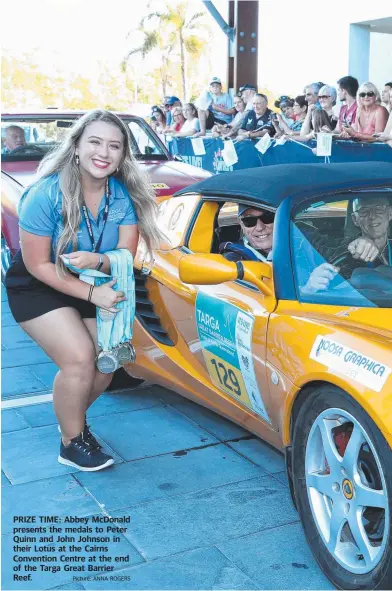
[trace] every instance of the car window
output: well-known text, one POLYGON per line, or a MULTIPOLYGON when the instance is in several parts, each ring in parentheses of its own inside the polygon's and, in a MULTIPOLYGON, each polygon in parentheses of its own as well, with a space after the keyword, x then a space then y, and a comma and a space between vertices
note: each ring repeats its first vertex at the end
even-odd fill
POLYGON ((291 222, 291 244, 294 273, 299 301, 313 303, 367 307, 392 307, 392 235, 391 231, 392 209, 391 191, 362 191, 349 195, 310 204, 296 212, 291 222))
POLYGON ((131 136, 131 146, 133 154, 137 156, 165 155, 162 148, 156 141, 154 137, 147 128, 141 126, 138 121, 130 121, 128 124, 131 136))
POLYGON ((158 218, 157 220, 159 228, 168 239, 170 248, 176 248, 180 246, 184 243, 184 237, 194 212, 199 202, 200 198, 198 194, 192 194, 181 197, 174 197, 161 202, 158 208, 158 218))
MULTIPOLYGON (((11 162, 25 160, 40 161, 48 151, 54 147, 65 138, 75 120, 75 116, 52 118, 38 117, 24 122, 23 117, 1 122, 1 146, 2 158, 4 162, 11 162), (11 142, 7 146, 7 135, 12 135, 11 142)), ((166 153, 150 129, 144 126, 137 120, 126 116, 122 118, 130 130, 131 151, 135 158, 142 160, 147 160, 153 156, 159 159, 167 159, 166 153)))

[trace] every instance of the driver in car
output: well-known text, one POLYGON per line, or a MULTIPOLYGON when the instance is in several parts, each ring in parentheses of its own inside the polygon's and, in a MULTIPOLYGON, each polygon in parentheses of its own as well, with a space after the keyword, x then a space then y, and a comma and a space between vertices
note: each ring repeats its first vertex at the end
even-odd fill
POLYGON ((16 125, 12 125, 7 127, 5 132, 4 145, 3 150, 2 148, 2 153, 5 154, 9 153, 18 148, 26 146, 26 142, 24 130, 20 127, 16 125))
POLYGON ((275 213, 270 211, 257 208, 253 208, 246 205, 239 205, 238 214, 239 221, 243 234, 243 238, 238 242, 225 242, 220 245, 219 251, 226 259, 232 261, 249 260, 272 261, 272 255, 273 231, 275 213))
MULTIPOLYGON (((392 265, 392 239, 388 236, 390 222, 392 218, 392 208, 387 197, 381 196, 376 198, 363 197, 354 199, 353 204, 352 222, 360 229, 361 235, 347 244, 347 252, 341 257, 342 261, 340 267, 327 263, 323 263, 312 272, 305 286, 301 288, 302 293, 309 294, 328 289, 330 282, 338 273, 348 280, 357 268, 376 268, 382 265, 392 265)), ((331 247, 327 243, 325 248, 316 241, 314 245, 323 257, 331 260, 336 249, 331 247)))

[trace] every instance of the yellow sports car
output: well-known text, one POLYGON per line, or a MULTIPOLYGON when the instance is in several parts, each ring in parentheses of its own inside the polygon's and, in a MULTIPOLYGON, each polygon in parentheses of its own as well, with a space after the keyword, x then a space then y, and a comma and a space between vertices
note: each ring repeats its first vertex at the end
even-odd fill
POLYGON ((168 239, 167 245, 150 259, 146 250, 140 247, 136 260, 136 293, 137 309, 134 336, 137 360, 127 368, 132 375, 166 386, 228 418, 284 451, 293 500, 300 515, 306 537, 321 568, 338 589, 392 589, 392 252, 391 227, 392 211, 392 168, 389 163, 366 163, 281 165, 217 175, 183 190, 160 206, 160 224, 168 239), (251 234, 262 242, 271 234, 271 248, 252 248, 251 234))

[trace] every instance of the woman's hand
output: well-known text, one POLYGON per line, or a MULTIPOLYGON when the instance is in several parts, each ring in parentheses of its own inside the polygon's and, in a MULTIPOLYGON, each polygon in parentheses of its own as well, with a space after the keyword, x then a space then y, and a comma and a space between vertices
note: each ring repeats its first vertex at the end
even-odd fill
POLYGON ((113 279, 105 284, 95 287, 94 287, 91 299, 91 302, 98 307, 103 308, 112 312, 116 313, 120 310, 116 308, 115 309, 115 305, 127 299, 123 291, 117 291, 112 288, 116 283, 118 279, 113 279))
POLYGON ((87 251, 77 251, 72 253, 64 255, 69 259, 69 261, 71 264, 79 269, 83 270, 88 269, 95 269, 99 262, 99 254, 87 251))

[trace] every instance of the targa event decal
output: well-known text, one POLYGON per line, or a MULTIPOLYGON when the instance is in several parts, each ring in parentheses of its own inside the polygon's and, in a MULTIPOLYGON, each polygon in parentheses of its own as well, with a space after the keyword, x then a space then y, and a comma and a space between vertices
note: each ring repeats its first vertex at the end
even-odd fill
POLYGON ((214 384, 220 389, 270 422, 259 391, 254 369, 252 353, 252 337, 254 317, 235 306, 226 302, 218 300, 214 297, 199 291, 196 300, 196 321, 199 338, 208 372, 214 384))
POLYGON ((318 335, 314 343, 310 354, 310 358, 326 366, 331 369, 365 385, 376 392, 380 392, 391 372, 391 368, 384 364, 344 345, 331 339, 318 335))

